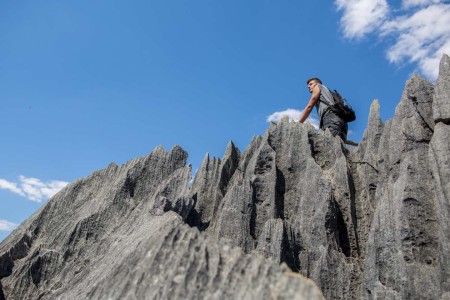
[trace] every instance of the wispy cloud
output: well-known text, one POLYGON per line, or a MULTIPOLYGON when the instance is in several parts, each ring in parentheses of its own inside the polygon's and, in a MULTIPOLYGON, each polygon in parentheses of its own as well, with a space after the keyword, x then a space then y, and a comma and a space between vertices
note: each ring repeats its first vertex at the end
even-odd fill
POLYGON ((419 6, 426 6, 432 4, 436 4, 441 2, 443 1, 437 0, 403 0, 402 3, 402 7, 406 9, 419 6))
POLYGON ((34 178, 28 178, 24 176, 19 176, 19 182, 11 182, 0 178, 0 189, 8 190, 14 193, 27 198, 32 201, 41 202, 46 199, 50 198, 63 188, 68 184, 68 182, 62 181, 52 180, 54 181, 43 182, 42 180, 34 178))
POLYGON ((396 35, 396 42, 388 49, 387 56, 390 62, 397 63, 407 60, 418 64, 420 69, 426 76, 434 79, 437 78, 439 62, 443 53, 450 53, 450 5, 439 4, 428 6, 420 9, 410 16, 400 16, 384 24, 381 29, 381 36, 389 35, 396 35))
POLYGON ((14 223, 4 220, 0 219, 0 231, 4 231, 8 232, 14 230, 18 225, 14 223))
POLYGON ((25 195, 18 186, 17 183, 10 182, 3 179, 0 179, 0 189, 3 189, 8 190, 14 193, 18 194, 22 196, 26 196, 25 195))
MULTIPOLYGON (((279 122, 284 117, 288 117, 290 121, 291 120, 298 122, 302 113, 302 111, 294 109, 285 109, 287 110, 272 113, 272 114, 267 117, 267 122, 279 122)), ((317 129, 319 128, 319 120, 311 116, 306 120, 310 123, 317 129)))
POLYGON ((335 3, 339 11, 343 10, 343 15, 341 20, 341 24, 343 28, 344 36, 351 39, 356 38, 356 39, 361 38, 366 34, 372 31, 377 26, 383 23, 389 12, 389 7, 386 0, 336 0, 335 3))
POLYGON ((392 36, 393 41, 388 47, 386 55, 389 62, 396 64, 405 62, 417 64, 419 71, 432 80, 437 78, 440 59, 444 53, 450 53, 450 4, 446 4, 441 0, 403 0, 400 8, 392 9, 385 0, 370 1, 366 0, 335 0, 338 11, 344 11, 341 21, 344 37, 351 39, 358 39, 372 33, 382 40, 392 36), (366 10, 365 15, 361 10, 366 10))

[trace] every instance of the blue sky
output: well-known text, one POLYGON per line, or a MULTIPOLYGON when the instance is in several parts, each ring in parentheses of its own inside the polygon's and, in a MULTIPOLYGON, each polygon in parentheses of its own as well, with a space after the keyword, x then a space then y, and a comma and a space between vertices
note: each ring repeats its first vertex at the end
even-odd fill
POLYGON ((121 164, 135 157, 146 155, 159 145, 169 149, 178 144, 189 152, 189 160, 195 172, 207 152, 221 158, 230 139, 243 151, 254 135, 262 135, 268 126, 268 120, 276 120, 285 113, 296 119, 310 98, 304 81, 311 77, 319 77, 328 87, 339 90, 351 103, 357 114, 357 120, 350 124, 351 140, 360 141, 365 128, 370 105, 375 98, 380 100, 382 120, 391 118, 398 103, 406 80, 416 71, 433 82, 436 78, 439 60, 443 53, 450 53, 450 5, 448 1, 418 0, 389 1, 381 0, 362 0, 310 1, 228 0, 78 1, 0 1, 0 127, 2 131, 0 154, 0 240, 46 202, 48 198, 69 182, 82 178, 112 162, 121 164))

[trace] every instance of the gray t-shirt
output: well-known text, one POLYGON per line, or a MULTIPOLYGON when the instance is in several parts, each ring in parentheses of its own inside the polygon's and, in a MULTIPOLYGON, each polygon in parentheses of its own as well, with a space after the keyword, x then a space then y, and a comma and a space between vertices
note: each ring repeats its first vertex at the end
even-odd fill
POLYGON ((327 105, 321 102, 323 101, 331 105, 335 104, 332 96, 331 93, 327 87, 321 84, 317 84, 320 90, 320 98, 321 101, 319 101, 318 100, 316 104, 315 105, 320 120, 322 118, 323 114, 328 107, 327 105))

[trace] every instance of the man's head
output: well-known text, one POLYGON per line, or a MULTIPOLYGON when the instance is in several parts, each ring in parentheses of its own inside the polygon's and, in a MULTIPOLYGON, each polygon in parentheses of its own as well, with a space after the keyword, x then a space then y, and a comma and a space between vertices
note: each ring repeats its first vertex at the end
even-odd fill
POLYGON ((311 78, 307 80, 307 86, 309 91, 312 92, 313 88, 318 84, 322 84, 321 80, 318 78, 314 78, 316 77, 312 78, 311 78))

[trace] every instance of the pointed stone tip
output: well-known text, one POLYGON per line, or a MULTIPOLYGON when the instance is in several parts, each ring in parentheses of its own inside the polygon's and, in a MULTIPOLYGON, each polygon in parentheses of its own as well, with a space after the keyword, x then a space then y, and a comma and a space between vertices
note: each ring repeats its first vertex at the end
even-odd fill
POLYGON ((239 149, 235 146, 232 140, 231 139, 228 143, 226 150, 223 157, 228 157, 232 155, 233 155, 233 153, 239 154, 240 153, 239 149))
POLYGON ((380 106, 379 101, 378 99, 374 99, 370 107, 369 118, 368 126, 369 125, 374 121, 380 122, 378 121, 381 120, 380 113, 380 106))
POLYGON ((207 166, 208 165, 210 160, 209 156, 209 152, 206 152, 205 156, 204 156, 201 165, 200 163, 200 168, 204 166, 207 166))
POLYGON ((439 78, 445 76, 449 76, 450 74, 450 58, 447 54, 443 54, 443 55, 440 62, 439 69, 439 78))
POLYGON ((210 156, 209 157, 209 152, 207 152, 204 157, 203 161, 208 160, 209 160, 210 156))
POLYGON ((406 86, 414 85, 417 82, 430 82, 425 78, 423 77, 419 74, 415 72, 414 72, 411 77, 406 83, 406 86))
POLYGON ((450 58, 448 55, 444 54, 441 59, 438 78, 436 82, 435 89, 433 104, 433 114, 434 122, 437 123, 442 122, 446 124, 450 122, 450 84, 450 58))
POLYGON ((107 169, 111 169, 116 168, 119 166, 114 162, 112 162, 108 165, 107 169))
POLYGON ((402 94, 402 98, 400 102, 406 101, 410 101, 409 99, 413 97, 416 97, 418 93, 422 93, 423 90, 432 88, 433 84, 429 81, 423 77, 416 73, 414 73, 409 80, 407 80, 402 94))
POLYGON ((210 160, 209 152, 207 152, 204 157, 201 163, 199 168, 198 169, 198 170, 202 170, 206 168, 207 168, 208 164, 209 164, 210 160))
MULTIPOLYGON (((369 140, 367 139, 371 139, 382 131, 384 127, 384 125, 380 116, 380 106, 379 101, 378 99, 374 99, 370 107, 369 115, 366 129, 363 136, 363 142, 369 140)), ((355 144, 351 144, 351 140, 349 145, 355 146, 355 144)))
POLYGON ((227 145, 225 153, 225 155, 232 152, 234 150, 235 146, 233 142, 231 141, 233 140, 230 140, 227 145))
POLYGON ((169 152, 169 154, 177 153, 181 153, 187 157, 188 155, 188 154, 181 146, 177 145, 176 145, 174 146, 173 146, 169 152))
POLYGON ((370 109, 372 112, 372 110, 376 111, 374 110, 379 110, 380 106, 379 101, 378 99, 374 99, 371 105, 370 109))
POLYGON ((227 149, 230 148, 235 148, 235 146, 232 140, 229 140, 228 144, 227 145, 227 149))
POLYGON ((173 151, 177 151, 181 150, 184 151, 184 149, 182 147, 178 145, 174 145, 170 151, 172 152, 173 151))
POLYGON ((182 164, 184 167, 186 163, 189 156, 188 152, 184 150, 181 146, 177 145, 174 145, 168 154, 171 158, 172 159, 175 161, 182 163, 182 164))
POLYGON ((252 139, 251 140, 250 145, 256 142, 259 136, 257 135, 253 135, 252 139))
POLYGON ((154 153, 166 152, 165 148, 161 145, 159 145, 151 152, 154 153))

